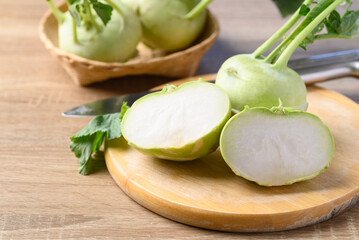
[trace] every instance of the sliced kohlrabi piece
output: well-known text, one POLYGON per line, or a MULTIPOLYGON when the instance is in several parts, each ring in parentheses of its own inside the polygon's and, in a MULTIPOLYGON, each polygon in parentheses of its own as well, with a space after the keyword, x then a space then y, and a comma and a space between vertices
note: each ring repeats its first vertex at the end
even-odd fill
POLYGON ((151 155, 158 158, 180 161, 192 160, 203 156, 217 149, 219 142, 219 138, 222 128, 230 117, 231 113, 231 107, 229 98, 220 88, 213 84, 201 81, 195 81, 180 85, 179 87, 171 86, 165 87, 162 91, 150 94, 143 97, 136 101, 126 113, 122 121, 122 134, 129 144, 145 154, 151 155))
POLYGON ((264 186, 271 186, 288 185, 300 181, 312 179, 328 167, 334 152, 334 140, 327 126, 315 115, 305 112, 279 106, 270 109, 262 107, 252 108, 247 107, 241 112, 237 114, 228 121, 222 132, 220 140, 220 147, 223 158, 236 174, 264 186))

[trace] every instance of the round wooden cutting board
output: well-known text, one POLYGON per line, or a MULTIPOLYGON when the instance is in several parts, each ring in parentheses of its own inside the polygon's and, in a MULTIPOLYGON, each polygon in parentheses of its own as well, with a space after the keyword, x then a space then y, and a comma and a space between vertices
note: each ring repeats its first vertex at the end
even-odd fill
POLYGON ((309 112, 317 114, 330 129, 334 137, 336 145, 334 157, 329 168, 317 177, 311 180, 280 187, 262 187, 235 175, 222 159, 219 150, 203 158, 188 162, 175 162, 157 159, 142 154, 127 145, 124 139, 109 141, 106 145, 105 156, 108 169, 114 179, 125 193, 141 205, 167 218, 183 223, 204 228, 226 231, 253 232, 275 231, 293 229, 324 221, 355 205, 358 201, 359 183, 359 107, 356 103, 341 95, 331 91, 315 87, 308 87, 309 112))

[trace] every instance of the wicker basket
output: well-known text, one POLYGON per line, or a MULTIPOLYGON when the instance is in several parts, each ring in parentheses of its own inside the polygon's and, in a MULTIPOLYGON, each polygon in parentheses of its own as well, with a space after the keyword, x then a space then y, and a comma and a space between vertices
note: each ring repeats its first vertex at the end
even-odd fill
MULTIPOLYGON (((207 52, 218 36, 219 28, 218 23, 214 16, 209 11, 207 22, 204 31, 195 43, 190 47, 184 50, 169 54, 166 54, 160 51, 147 48, 144 44, 139 44, 138 48, 139 54, 134 58, 124 63, 107 63, 83 58, 66 52, 58 48, 58 22, 49 10, 41 20, 39 30, 40 37, 45 46, 53 55, 57 57, 64 68, 77 85, 84 86, 96 82, 103 81, 110 78, 131 75, 142 75, 140 74, 154 75, 178 78, 182 78, 192 76, 195 72, 204 53, 207 52)), ((66 11, 67 7, 63 2, 59 7, 62 11, 66 11)))

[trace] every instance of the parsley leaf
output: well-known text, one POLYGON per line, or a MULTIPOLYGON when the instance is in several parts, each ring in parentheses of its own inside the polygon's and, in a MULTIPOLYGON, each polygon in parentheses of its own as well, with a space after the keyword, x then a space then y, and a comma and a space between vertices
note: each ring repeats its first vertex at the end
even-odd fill
POLYGON ((98 116, 89 122, 89 124, 74 135, 69 139, 71 140, 70 147, 71 150, 79 160, 80 167, 78 171, 81 174, 86 175, 91 173, 105 166, 104 161, 104 157, 98 154, 94 156, 94 153, 99 153, 99 150, 102 145, 105 138, 109 139, 113 139, 121 137, 121 121, 125 113, 129 108, 126 102, 122 106, 120 113, 109 114, 98 116))
POLYGON ((302 4, 304 0, 271 0, 275 3, 279 10, 282 16, 282 17, 286 17, 294 13, 302 4))

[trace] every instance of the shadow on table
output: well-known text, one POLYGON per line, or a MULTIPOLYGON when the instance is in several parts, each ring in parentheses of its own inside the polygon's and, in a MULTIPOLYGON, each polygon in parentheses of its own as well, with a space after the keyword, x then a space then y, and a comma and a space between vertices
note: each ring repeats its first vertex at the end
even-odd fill
POLYGON ((157 76, 140 75, 136 76, 130 76, 115 78, 110 79, 103 82, 95 83, 85 87, 91 89, 95 89, 99 91, 106 92, 110 94, 125 94, 139 92, 148 90, 154 87, 176 79, 157 76))

